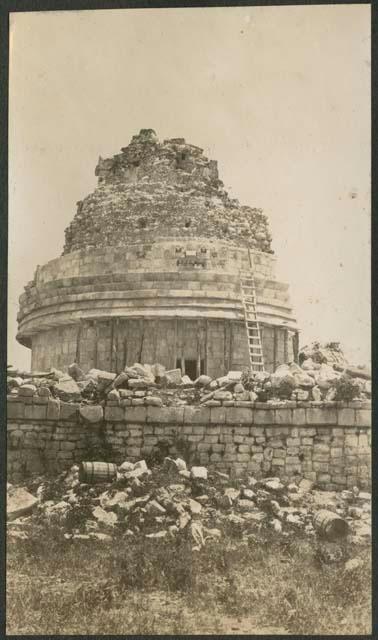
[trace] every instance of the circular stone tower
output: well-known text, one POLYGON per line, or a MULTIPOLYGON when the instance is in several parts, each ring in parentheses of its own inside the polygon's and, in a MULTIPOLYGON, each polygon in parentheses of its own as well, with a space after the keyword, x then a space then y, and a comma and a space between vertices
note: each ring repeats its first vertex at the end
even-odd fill
POLYGON ((179 367, 192 378, 203 372, 215 378, 233 369, 239 370, 250 366, 239 272, 249 270, 249 249, 253 258, 257 307, 266 369, 272 371, 277 365, 297 358, 297 330, 288 295, 288 285, 277 281, 274 274, 275 265, 267 221, 261 210, 239 205, 238 201, 229 197, 218 177, 217 162, 207 159, 201 149, 177 138, 159 142, 154 131, 148 128, 132 138, 131 143, 111 159, 100 159, 95 170, 99 186, 79 204, 76 215, 66 231, 66 241, 62 256, 38 268, 20 298, 18 342, 32 349, 32 370, 64 369, 75 360, 86 371, 93 367, 117 372, 134 362, 149 363, 159 362, 169 369, 179 367))

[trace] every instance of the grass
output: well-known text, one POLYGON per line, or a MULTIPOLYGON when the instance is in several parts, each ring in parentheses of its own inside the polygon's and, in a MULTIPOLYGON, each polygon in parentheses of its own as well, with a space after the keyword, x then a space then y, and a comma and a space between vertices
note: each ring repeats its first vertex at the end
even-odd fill
POLYGON ((58 527, 33 526, 28 539, 7 544, 7 634, 49 635, 212 634, 266 634, 273 633, 308 634, 371 634, 371 564, 369 548, 356 549, 345 543, 343 549, 343 562, 339 565, 324 565, 318 559, 315 542, 298 536, 283 539, 250 537, 246 540, 227 531, 221 541, 209 541, 201 551, 192 551, 190 540, 183 536, 176 539, 115 538, 112 543, 64 540, 58 527), (357 556, 361 559, 361 566, 349 574, 344 569, 345 559, 357 556))

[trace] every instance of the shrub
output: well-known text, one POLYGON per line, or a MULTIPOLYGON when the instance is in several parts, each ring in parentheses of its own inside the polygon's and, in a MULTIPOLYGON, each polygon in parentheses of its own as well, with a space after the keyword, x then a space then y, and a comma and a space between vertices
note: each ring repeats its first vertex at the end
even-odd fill
POLYGON ((351 401, 355 398, 359 396, 359 385, 351 377, 347 375, 343 375, 333 383, 333 386, 336 390, 336 395, 335 399, 339 401, 351 401))

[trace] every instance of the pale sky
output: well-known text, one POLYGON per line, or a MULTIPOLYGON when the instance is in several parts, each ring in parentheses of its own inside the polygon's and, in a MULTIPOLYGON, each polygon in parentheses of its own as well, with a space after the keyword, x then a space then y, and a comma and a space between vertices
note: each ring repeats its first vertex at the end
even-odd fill
POLYGON ((243 204, 263 208, 269 219, 277 261, 277 277, 290 284, 291 298, 301 332, 301 346, 312 340, 340 341, 356 364, 370 361, 370 5, 155 9, 18 13, 11 16, 10 51, 10 99, 9 276, 8 363, 23 368, 30 368, 30 351, 16 342, 18 298, 37 267, 62 254, 64 231, 76 212, 76 202, 93 190, 97 182, 94 171, 99 156, 109 157, 120 151, 141 128, 154 128, 160 140, 177 136, 203 148, 210 159, 218 160, 220 176, 229 192, 243 204))

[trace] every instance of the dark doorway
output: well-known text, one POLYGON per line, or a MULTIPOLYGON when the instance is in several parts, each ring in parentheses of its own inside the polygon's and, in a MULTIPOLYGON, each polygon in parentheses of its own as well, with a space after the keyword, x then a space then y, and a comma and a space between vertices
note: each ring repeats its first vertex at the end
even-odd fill
MULTIPOLYGON (((185 359, 184 362, 185 371, 181 371, 187 375, 194 381, 197 377, 197 360, 191 359, 185 359)), ((202 375, 204 372, 204 359, 201 359, 200 364, 200 374, 202 375)), ((177 358, 176 364, 176 368, 181 368, 181 360, 177 358)))

